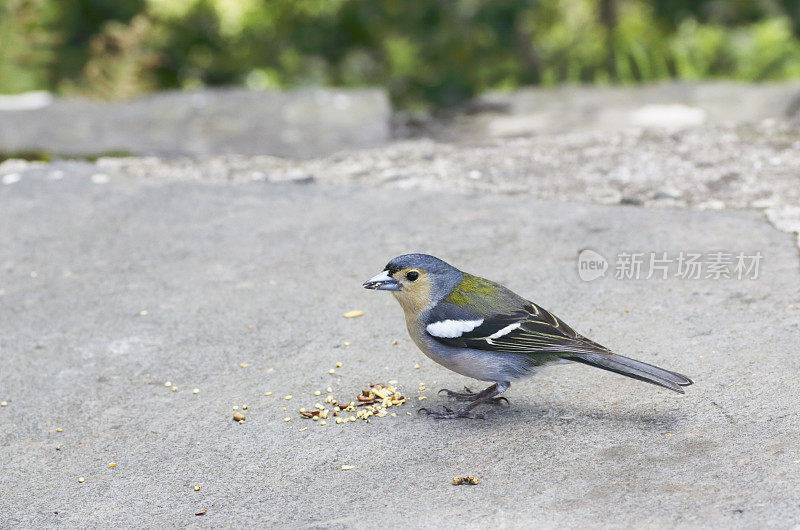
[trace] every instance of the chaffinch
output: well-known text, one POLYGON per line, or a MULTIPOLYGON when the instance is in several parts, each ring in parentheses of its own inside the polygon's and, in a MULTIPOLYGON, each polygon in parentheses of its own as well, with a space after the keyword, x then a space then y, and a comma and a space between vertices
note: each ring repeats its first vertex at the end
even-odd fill
POLYGON ((477 394, 465 387, 465 392, 441 391, 452 397, 469 403, 457 411, 433 412, 426 409, 421 410, 438 419, 484 417, 473 412, 474 408, 483 403, 500 403, 498 396, 509 388, 512 382, 531 376, 539 366, 559 362, 578 362, 620 374, 681 393, 694 382, 686 376, 617 354, 576 332, 561 320, 538 305, 519 296, 500 284, 466 273, 433 256, 422 254, 408 254, 393 258, 383 271, 363 284, 364 288, 391 291, 404 310, 407 328, 416 345, 432 360, 462 375, 495 383, 477 394))

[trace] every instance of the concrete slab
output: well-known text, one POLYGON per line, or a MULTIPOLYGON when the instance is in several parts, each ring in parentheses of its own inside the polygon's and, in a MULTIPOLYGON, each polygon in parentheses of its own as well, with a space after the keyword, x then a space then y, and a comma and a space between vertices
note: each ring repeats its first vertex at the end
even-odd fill
POLYGON ((800 523, 800 428, 796 399, 800 384, 800 266, 792 236, 776 231, 757 213, 745 211, 680 211, 592 205, 509 196, 343 186, 258 183, 233 186, 136 178, 122 174, 93 179, 94 165, 73 165, 56 181, 45 166, 0 189, 0 399, 8 403, 0 409, 0 527, 82 526, 347 527, 376 523, 401 527, 696 527, 787 528, 800 523), (432 252, 468 271, 500 281, 551 310, 584 333, 619 352, 686 373, 698 383, 683 396, 588 367, 559 365, 509 390, 510 409, 491 409, 485 421, 438 422, 415 414, 416 407, 447 404, 434 391, 474 383, 427 360, 407 338, 400 309, 391 296, 359 287, 394 255, 409 251, 432 252), (624 251, 760 251, 764 257, 756 280, 579 280, 576 270, 577 252, 588 246, 609 257, 624 251), (329 385, 336 397, 352 397, 369 383, 395 380, 411 400, 393 417, 326 427, 298 417, 297 408, 314 406, 329 385), (458 475, 477 475, 479 485, 454 487, 449 481, 458 475), (232 422, 233 407, 247 404, 245 423, 232 422), (344 311, 362 309, 365 316, 346 320, 344 311))

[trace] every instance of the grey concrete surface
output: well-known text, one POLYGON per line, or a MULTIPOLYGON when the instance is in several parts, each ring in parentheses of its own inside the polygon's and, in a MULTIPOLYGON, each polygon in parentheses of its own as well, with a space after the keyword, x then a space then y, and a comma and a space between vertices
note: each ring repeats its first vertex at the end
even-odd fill
POLYGON ((238 186, 110 172, 87 163, 60 166, 28 165, 0 189, 0 396, 0 518, 3 527, 287 527, 340 528, 368 525, 411 527, 790 528, 800 523, 800 426, 796 398, 800 384, 800 267, 794 241, 753 211, 703 211, 595 205, 529 196, 346 185, 252 182, 238 186), (432 252, 471 272, 496 279, 550 309, 584 333, 619 352, 686 373, 697 381, 683 396, 588 367, 559 365, 511 388, 509 409, 490 409, 487 420, 439 422, 415 414, 416 407, 447 404, 434 390, 474 383, 425 359, 406 335, 400 309, 390 295, 363 290, 359 285, 394 255, 409 251, 432 252), (578 280, 575 255, 587 246, 609 256, 621 251, 737 250, 763 252, 760 276, 754 280, 578 280), (327 427, 299 418, 296 410, 318 402, 312 391, 332 386, 334 396, 353 396, 368 383, 393 381, 412 399, 391 417, 327 427), (456 475, 477 475, 478 486, 451 486, 456 475), (232 406, 248 405, 244 424, 231 422, 232 406), (342 314, 357 308, 365 316, 346 320, 342 314))
MULTIPOLYGON (((423 139, 395 142, 381 148, 342 152, 310 160, 293 160, 274 157, 218 157, 205 160, 105 159, 99 162, 97 171, 111 175, 131 175, 150 180, 183 180, 226 183, 305 181, 311 179, 326 183, 353 184, 393 189, 464 190, 486 193, 522 194, 550 200, 587 202, 603 204, 637 204, 652 208, 684 208, 704 210, 753 209, 764 212, 771 224, 800 238, 800 121, 769 120, 758 124, 710 125, 677 132, 638 130, 603 133, 575 133, 528 138, 500 139, 448 143, 423 139)), ((10 161, 0 166, 0 176, 38 166, 10 161)))
POLYGON ((179 156, 206 156, 226 154, 263 154, 304 158, 329 154, 344 148, 374 147, 387 141, 390 135, 389 122, 391 111, 387 97, 381 90, 365 89, 321 89, 282 91, 252 91, 241 89, 206 90, 194 92, 166 92, 126 102, 109 103, 78 99, 56 99, 40 108, 31 109, 23 106, 21 110, 0 109, 0 152, 42 150, 59 155, 92 155, 118 151, 139 155, 179 156))
POLYGON ((453 124, 440 130, 439 136, 454 139, 542 135, 582 132, 610 132, 633 128, 677 130, 705 125, 749 122, 796 117, 800 108, 800 82, 763 83, 759 84, 718 81, 692 83, 680 82, 653 83, 634 87, 609 86, 605 87, 566 86, 553 88, 528 88, 512 91, 487 93, 473 101, 474 112, 461 115, 453 124))

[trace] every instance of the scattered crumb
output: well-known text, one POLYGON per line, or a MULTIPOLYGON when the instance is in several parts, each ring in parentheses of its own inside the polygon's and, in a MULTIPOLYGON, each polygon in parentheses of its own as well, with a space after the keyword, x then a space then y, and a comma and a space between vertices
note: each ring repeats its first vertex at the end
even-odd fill
POLYGON ((343 363, 341 362, 337 362, 335 365, 335 367, 339 368, 343 366, 343 363))
POLYGON ((314 393, 315 396, 319 396, 321 395, 321 391, 317 390, 314 393))
POLYGON ((200 485, 195 485, 193 489, 195 490, 193 491, 198 491, 202 488, 201 487, 200 485))
POLYGON ((196 512, 195 513, 196 516, 201 516, 206 514, 208 510, 204 509, 203 510, 196 512))
POLYGON ((414 369, 420 369, 420 365, 418 363, 414 365, 414 369))
POLYGON ((355 318, 364 315, 364 311, 362 310, 353 310, 345 313, 344 316, 346 318, 355 318))
POLYGON ((171 387, 172 385, 173 384, 169 381, 166 381, 164 384, 165 387, 171 387))
POLYGON ((392 343, 392 345, 396 345, 398 344, 398 340, 396 339, 394 339, 392 343))
POLYGON ((467 476, 465 477, 454 477, 452 481, 452 485, 478 485, 478 478, 474 476, 467 476))
POLYGON ((287 395, 286 397, 285 395, 285 400, 291 400, 293 396, 291 395, 287 395))
POLYGON ((245 416, 242 412, 235 412, 233 415, 233 420, 239 422, 240 422, 244 421, 246 417, 245 416))
POLYGON ((5 407, 9 404, 5 401, 1 401, 3 402, 0 402, 0 406, 5 407))
POLYGON ((192 392, 194 393, 192 394, 197 394, 201 391, 200 390, 199 388, 194 388, 192 392))
POLYGON ((283 421, 286 422, 287 422, 291 421, 291 417, 285 417, 283 421))
POLYGON ((243 362, 239 364, 239 367, 244 368, 248 367, 249 366, 248 363, 244 362, 243 362))
POLYGON ((78 481, 79 483, 83 483, 85 481, 84 477, 78 477, 78 481))
POLYGON ((148 315, 148 311, 146 310, 141 310, 139 314, 141 316, 146 316, 148 315))
POLYGON ((61 432, 64 430, 61 428, 56 428, 56 432, 61 432))
POLYGON ((117 464, 114 462, 109 462, 107 466, 111 468, 116 467, 117 464))
POLYGON ((344 344, 343 345, 347 347, 351 345, 351 342, 350 341, 346 341, 342 343, 344 344))
POLYGON ((343 465, 342 464, 341 469, 346 471, 347 470, 351 470, 355 468, 355 466, 351 465, 343 465))
POLYGON ((176 386, 172 386, 171 390, 172 392, 176 392, 178 391, 178 387, 176 386))
POLYGON ((270 396, 274 393, 272 392, 265 392, 264 395, 266 396, 270 396))
POLYGON ((247 410, 248 408, 248 406, 247 405, 243 405, 242 408, 243 410, 247 410))
POLYGON ((335 370, 334 369, 330 369, 329 372, 329 374, 334 374, 335 372, 335 370))
POLYGON ((269 368, 268 370, 267 368, 267 373, 270 373, 274 372, 274 368, 269 368))

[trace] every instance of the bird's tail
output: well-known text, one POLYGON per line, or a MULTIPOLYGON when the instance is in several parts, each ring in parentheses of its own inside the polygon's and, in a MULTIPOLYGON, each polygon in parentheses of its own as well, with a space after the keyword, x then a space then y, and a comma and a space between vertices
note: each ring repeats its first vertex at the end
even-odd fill
POLYGON ((685 375, 670 371, 623 356, 611 353, 581 353, 567 358, 573 361, 585 364, 630 377, 642 381, 663 387, 684 394, 683 386, 693 385, 693 381, 685 375))

